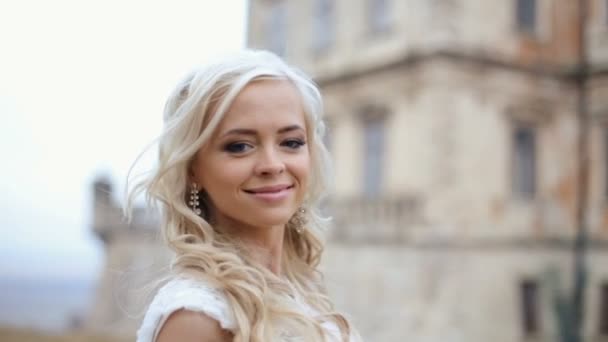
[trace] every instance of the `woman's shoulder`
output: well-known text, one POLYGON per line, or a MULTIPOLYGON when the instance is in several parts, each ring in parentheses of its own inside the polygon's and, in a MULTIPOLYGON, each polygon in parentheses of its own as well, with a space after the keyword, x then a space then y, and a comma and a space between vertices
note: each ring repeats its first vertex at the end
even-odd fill
POLYGON ((233 340, 233 336, 230 331, 223 329, 220 325, 218 321, 211 318, 203 313, 185 310, 180 310, 170 315, 158 334, 156 342, 171 342, 175 341, 186 342, 198 342, 202 341, 215 342, 227 342, 233 340))
POLYGON ((224 293, 209 282, 191 277, 187 276, 178 276, 173 278, 158 290, 145 315, 141 326, 137 334, 137 342, 151 342, 155 341, 161 329, 171 315, 177 312, 186 312, 201 313, 217 322, 222 329, 232 331, 236 330, 236 323, 231 309, 224 293))

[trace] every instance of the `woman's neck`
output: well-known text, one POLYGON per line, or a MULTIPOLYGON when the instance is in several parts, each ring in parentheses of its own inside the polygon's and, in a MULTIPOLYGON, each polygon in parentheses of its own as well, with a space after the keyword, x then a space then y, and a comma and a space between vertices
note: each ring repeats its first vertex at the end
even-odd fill
POLYGON ((263 228, 246 225, 231 221, 225 220, 221 220, 225 222, 217 222, 223 232, 242 243, 248 253, 254 260, 268 269, 277 276, 281 276, 281 269, 283 250, 284 226, 276 226, 263 228))

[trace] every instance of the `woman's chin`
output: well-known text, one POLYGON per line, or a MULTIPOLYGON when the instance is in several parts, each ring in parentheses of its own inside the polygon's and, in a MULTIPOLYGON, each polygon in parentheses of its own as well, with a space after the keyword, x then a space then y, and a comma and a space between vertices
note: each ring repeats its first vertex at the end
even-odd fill
POLYGON ((250 222, 254 223, 255 222, 254 226, 265 227, 271 227, 284 226, 290 219, 295 211, 295 209, 293 210, 285 208, 275 208, 271 210, 259 210, 255 211, 254 210, 255 214, 249 217, 250 222))
POLYGON ((270 215, 266 216, 253 218, 253 220, 250 220, 251 224, 254 226, 262 228, 268 228, 281 227, 285 226, 290 219, 291 215, 270 215))

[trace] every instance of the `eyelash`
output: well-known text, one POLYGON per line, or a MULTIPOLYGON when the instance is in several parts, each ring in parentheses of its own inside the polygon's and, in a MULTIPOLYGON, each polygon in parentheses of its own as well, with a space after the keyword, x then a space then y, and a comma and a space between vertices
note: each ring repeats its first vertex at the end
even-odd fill
POLYGON ((229 143, 224 146, 223 150, 229 153, 238 154, 243 153, 245 152, 244 148, 247 147, 252 147, 251 144, 243 142, 232 142, 234 143, 229 143), (238 149, 238 147, 243 147, 243 149, 238 149), (234 150, 236 146, 237 150, 234 150))
MULTIPOLYGON (((229 153, 240 154, 246 152, 246 147, 253 148, 253 146, 246 142, 233 142, 225 145, 223 150, 229 153)), ((307 145, 305 141, 301 139, 287 139, 279 144, 293 150, 299 150, 302 146, 307 145)))
POLYGON ((281 143, 282 146, 286 146, 290 148, 291 149, 298 149, 305 145, 306 143, 304 140, 300 139, 288 139, 281 143))

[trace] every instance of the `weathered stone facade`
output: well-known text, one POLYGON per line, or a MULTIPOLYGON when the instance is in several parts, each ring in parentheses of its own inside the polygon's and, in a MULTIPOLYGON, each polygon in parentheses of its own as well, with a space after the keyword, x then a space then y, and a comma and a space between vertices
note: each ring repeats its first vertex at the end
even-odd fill
MULTIPOLYGON (((272 33, 284 29, 281 55, 314 76, 322 88, 331 135, 328 139, 335 162, 336 181, 331 202, 335 223, 324 262, 330 287, 338 305, 353 316, 364 337, 371 341, 484 341, 557 340, 553 294, 571 290, 573 262, 572 242, 577 230, 579 147, 578 86, 575 80, 580 55, 578 1, 535 0, 532 32, 519 28, 517 1, 409 0, 404 1, 340 0, 328 1, 256 0, 250 2, 249 45, 258 48, 273 48, 272 33), (521 197, 515 190, 516 138, 520 127, 532 127, 534 138, 533 194, 521 197), (522 284, 530 280, 539 287, 534 299, 536 325, 532 332, 523 327, 524 311, 522 284), (369 119, 381 117, 383 158, 370 158, 366 134, 369 119), (366 163, 381 161, 380 192, 366 196, 366 163), (386 6, 383 30, 374 32, 369 13, 374 5, 386 6), (325 29, 326 37, 319 37, 320 27, 325 29), (319 18, 318 7, 327 11, 319 18)), ((588 83, 590 173, 587 216, 590 239, 585 335, 600 340, 600 288, 608 282, 608 212, 606 208, 608 149, 608 75, 608 29, 606 1, 590 1, 586 35, 592 75, 588 83)))
MULTIPOLYGON (((249 46, 279 49, 286 59, 314 76, 322 89, 330 131, 328 142, 335 162, 335 184, 329 204, 334 220, 323 264, 331 294, 338 307, 349 313, 367 341, 555 341, 558 337, 553 295, 571 290, 573 262, 572 242, 577 230, 579 146, 578 88, 575 75, 579 61, 578 1, 536 0, 532 31, 518 28, 517 1, 457 0, 251 0, 249 8, 249 46), (517 144, 532 147, 532 183, 516 178, 521 162, 517 144), (379 2, 378 17, 370 27, 370 7, 379 2), (535 284, 532 292, 523 291, 529 283, 535 284), (522 138, 531 133, 533 144, 522 138), (381 124, 370 129, 370 121, 381 124)), ((587 258, 588 280, 586 289, 585 334, 592 341, 608 340, 600 332, 600 288, 608 285, 608 8, 605 1, 589 0, 590 12, 585 32, 592 75, 588 83, 590 174, 587 217, 590 242, 587 258)), ((155 229, 153 224, 136 222, 129 228, 120 220, 115 205, 98 195, 94 228, 107 243, 108 265, 90 326, 105 330, 134 328, 138 320, 129 320, 112 297, 118 287, 114 270, 150 268, 152 255, 163 261, 167 255, 152 239, 142 238, 155 229)))
POLYGON ((85 329, 97 333, 118 336, 133 336, 155 288, 155 284, 167 273, 171 254, 161 242, 158 229, 158 218, 156 213, 137 208, 130 223, 124 218, 121 206, 115 201, 111 183, 105 179, 99 179, 94 183, 93 221, 92 228, 96 235, 104 242, 106 258, 105 267, 98 284, 96 298, 89 314, 85 321, 85 329))

